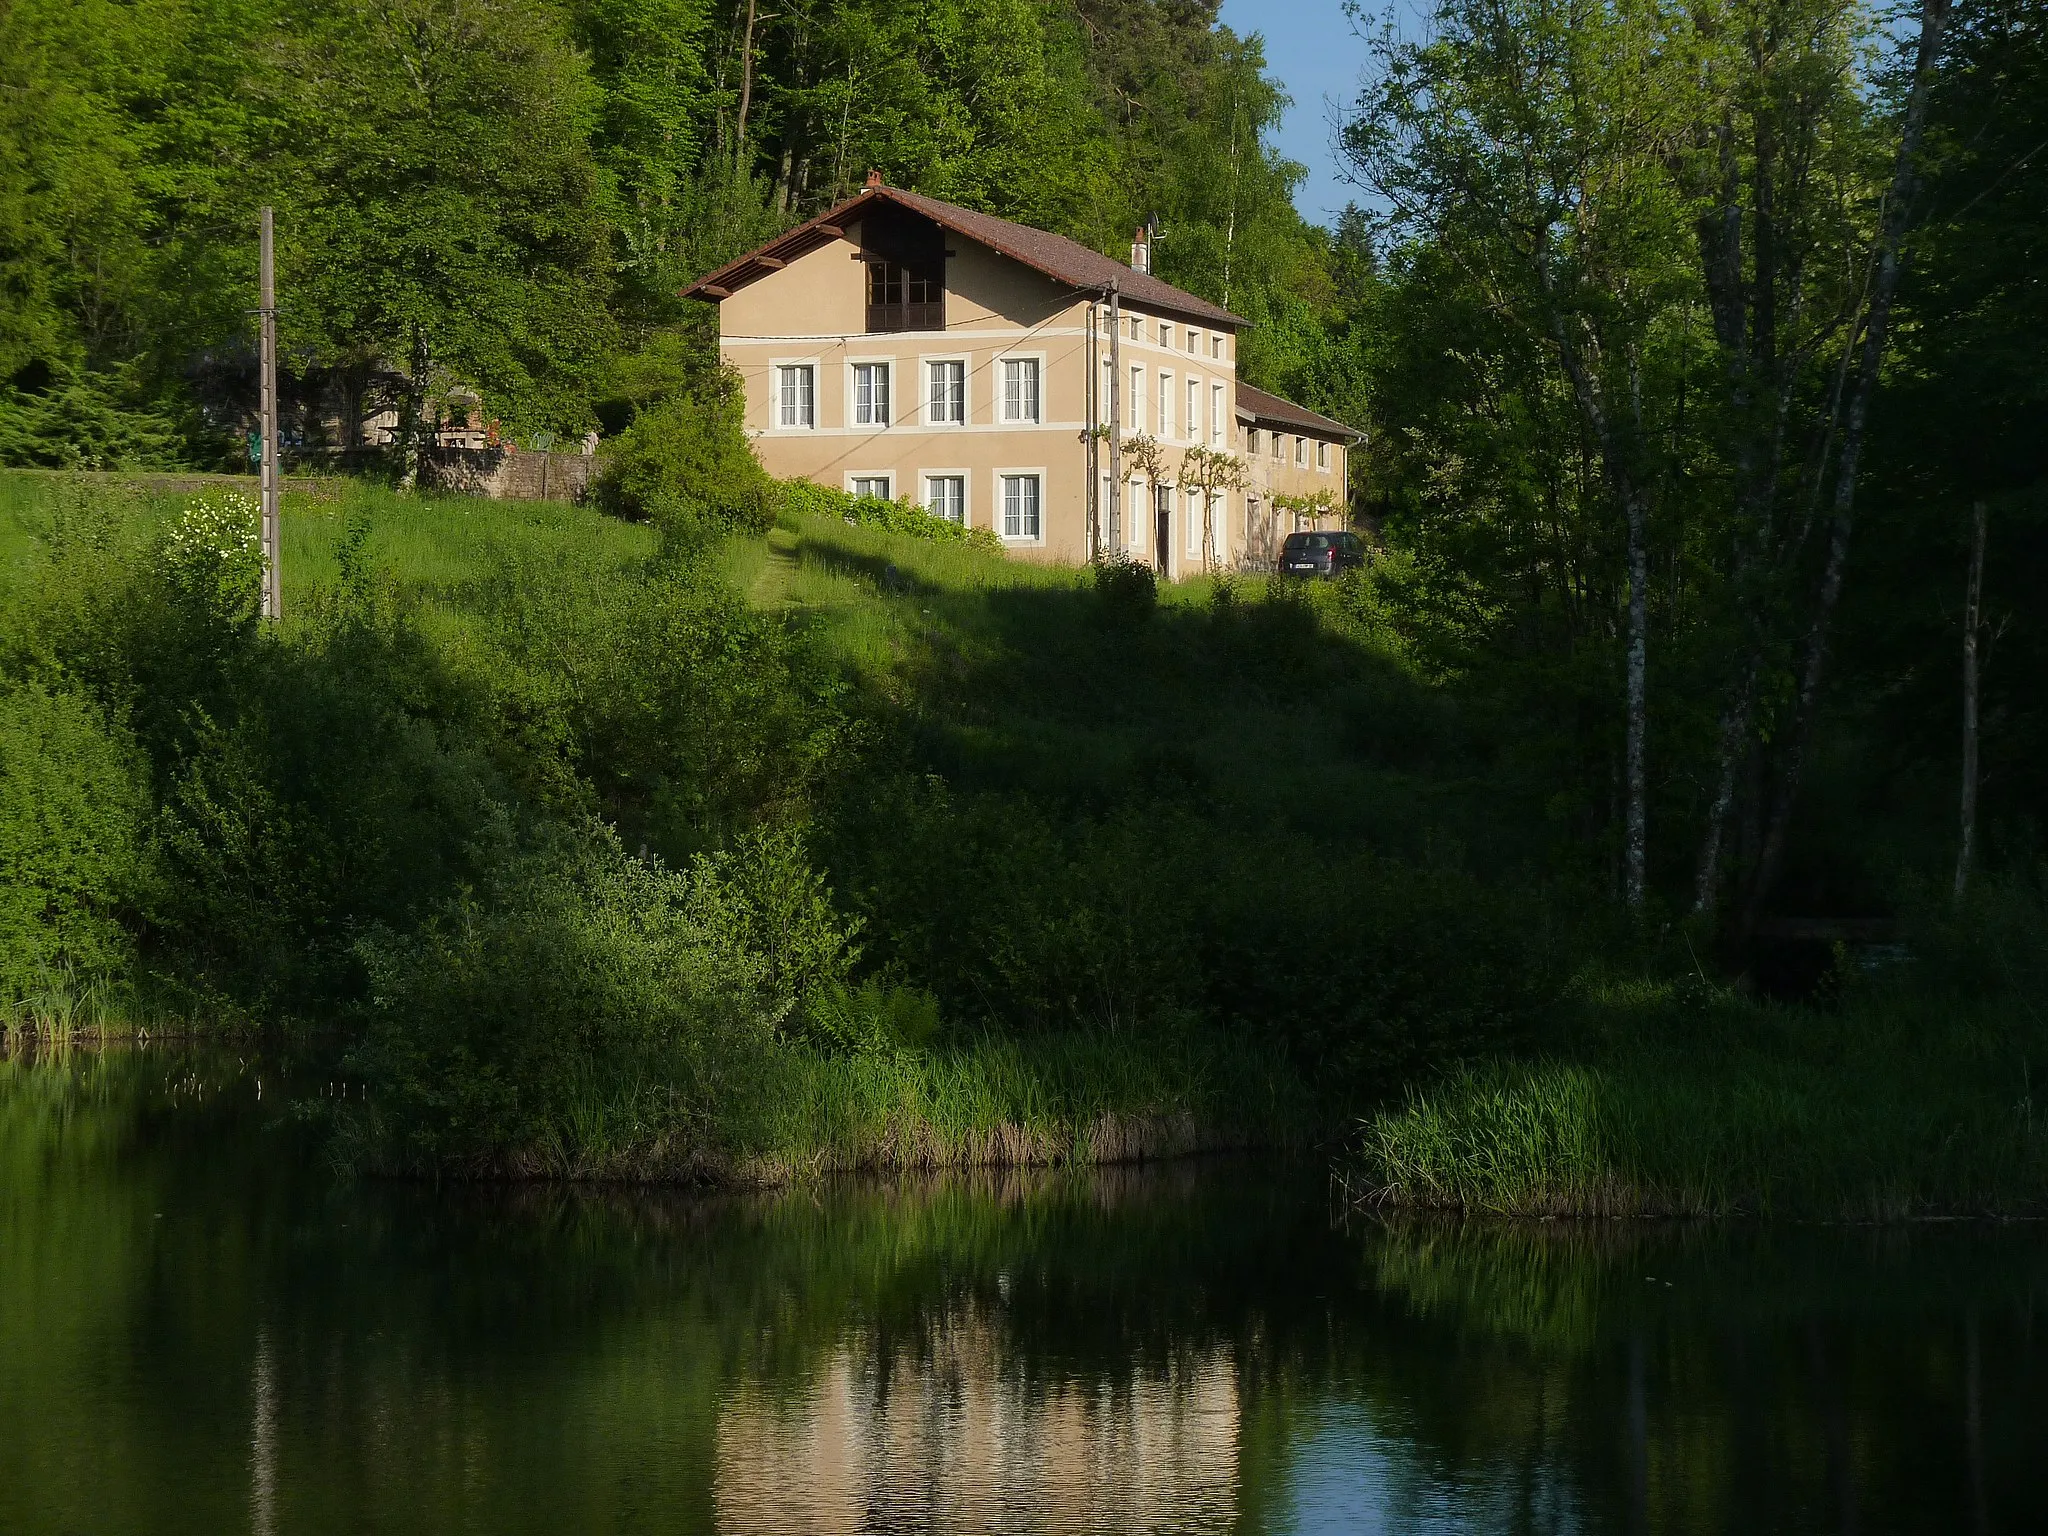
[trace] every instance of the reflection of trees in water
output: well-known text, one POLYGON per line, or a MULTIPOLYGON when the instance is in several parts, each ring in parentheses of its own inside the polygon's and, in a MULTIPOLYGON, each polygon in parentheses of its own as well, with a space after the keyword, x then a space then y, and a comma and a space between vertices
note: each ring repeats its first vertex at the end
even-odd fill
POLYGON ((2048 1252, 2031 1229, 1933 1227, 1856 1229, 1716 1224, 1405 1221, 1373 1224, 1358 1234, 1369 1287, 1410 1326, 1405 1348, 1384 1332, 1363 1385, 1384 1414, 1402 1416, 1454 1466, 1551 1460, 1604 1506, 1615 1529, 1983 1529, 2021 1518, 2033 1499, 2030 1457, 2048 1426, 2029 1318, 2048 1293, 2048 1252), (1986 1446, 1985 1415, 2001 1426, 2002 1462, 1986 1446))
POLYGON ((1085 1529, 1084 1507, 1132 1529, 1173 1508, 1178 1529, 1276 1530, 1320 1478, 1364 1483, 1396 1529, 1429 1513, 1503 1529, 1839 1529, 1849 1521, 1989 1530, 2024 1520, 2048 1403, 2026 1321, 2041 1300, 2048 1250, 2034 1230, 1835 1229, 1657 1223, 1332 1222, 1316 1169, 1294 1178, 1236 1162, 1088 1173, 1016 1171, 711 1197, 533 1186, 335 1185, 235 1071, 91 1061, 56 1073, 0 1062, 0 1389, 13 1429, 0 1440, 0 1526, 24 1531, 147 1528, 152 1507, 193 1508, 195 1528, 363 1529, 737 1530, 857 1504, 903 1522, 998 1526, 974 1501, 992 1489, 1043 1528, 1085 1529), (86 1420, 100 1476, 69 1473, 86 1420))

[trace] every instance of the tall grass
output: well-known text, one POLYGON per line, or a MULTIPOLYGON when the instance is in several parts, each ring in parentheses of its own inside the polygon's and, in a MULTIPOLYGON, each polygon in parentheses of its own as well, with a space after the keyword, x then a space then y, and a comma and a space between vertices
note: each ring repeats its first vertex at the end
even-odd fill
POLYGON ((1354 1192, 1369 1203, 1527 1215, 1771 1214, 1859 1221, 1934 1214, 2012 1214, 2048 1210, 2048 1105, 2037 1106, 2035 1078, 2048 1063, 2048 1030, 2024 998, 1939 1000, 1900 990, 1859 995, 1832 1012, 1723 999, 1699 1010, 1635 997, 1598 1025, 1598 1042, 1568 1055, 1460 1066, 1410 1087, 1402 1102, 1365 1120, 1350 1178, 1354 1192))
POLYGON ((1271 1048, 1204 1035, 1122 1036, 1091 1033, 1019 1041, 995 1039, 934 1053, 846 1056, 786 1052, 772 1077, 774 1092, 741 1146, 741 1165, 749 1178, 777 1182, 799 1172, 874 1168, 900 1170, 983 1165, 1029 1166, 1145 1160, 1197 1151, 1300 1144, 1314 1126, 1314 1108, 1282 1054, 1271 1048))
MULTIPOLYGON (((339 555, 355 530, 361 530, 363 560, 381 577, 424 597, 452 600, 491 570, 497 553, 512 547, 540 556, 595 549, 621 559, 652 553, 659 537, 648 525, 627 523, 589 508, 558 502, 492 501, 456 495, 401 493, 363 481, 339 479, 317 490, 287 492, 280 503, 287 616, 320 588, 330 588, 340 579, 339 555)), ((36 555, 41 530, 59 501, 74 497, 118 498, 133 532, 147 538, 194 496, 153 493, 100 479, 89 482, 42 474, 0 470, 0 588, 36 555)))
POLYGON ((1146 1161, 1198 1152, 1300 1146, 1314 1130, 1317 1111, 1281 1052, 1208 1035, 1145 1036, 1080 1033, 1021 1041, 994 1037, 930 1050, 828 1055, 791 1043, 777 1047, 749 1087, 719 1107, 720 1133, 714 1141, 675 1136, 646 1121, 637 1085, 593 1072, 577 1086, 560 1119, 545 1137, 473 1172, 576 1180, 683 1181, 776 1185, 832 1171, 920 1171, 966 1167, 1041 1167, 1146 1161))

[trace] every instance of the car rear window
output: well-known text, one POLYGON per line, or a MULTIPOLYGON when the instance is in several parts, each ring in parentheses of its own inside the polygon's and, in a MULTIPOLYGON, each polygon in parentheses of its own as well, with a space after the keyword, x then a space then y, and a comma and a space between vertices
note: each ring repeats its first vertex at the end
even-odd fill
POLYGON ((1283 549, 1292 552, 1299 552, 1307 550, 1322 550, 1330 547, 1332 536, 1324 533, 1296 533, 1288 536, 1283 549))

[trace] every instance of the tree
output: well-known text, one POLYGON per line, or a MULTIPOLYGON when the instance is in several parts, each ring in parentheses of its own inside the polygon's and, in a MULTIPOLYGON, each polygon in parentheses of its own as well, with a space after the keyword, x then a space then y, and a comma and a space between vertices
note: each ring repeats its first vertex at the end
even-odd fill
POLYGON ((1345 131, 1345 149, 1356 174, 1390 203, 1397 228, 1434 244, 1481 296, 1542 349, 1564 380, 1582 449, 1598 466, 1603 509, 1621 525, 1625 590, 1623 890, 1628 906, 1642 907, 1647 889, 1647 772, 1650 525, 1667 470, 1659 442, 1669 409, 1660 396, 1661 357, 1687 293, 1682 214, 1663 167, 1684 145, 1693 103, 1683 67, 1672 67, 1660 11, 1625 0, 1448 0, 1437 10, 1435 35, 1423 44, 1402 44, 1384 30, 1375 46, 1379 70, 1345 131))
POLYGON ((611 249, 612 189, 591 148, 602 99, 558 15, 520 0, 340 0, 277 48, 277 106, 294 127, 264 168, 278 199, 286 348, 337 363, 367 348, 392 363, 405 380, 399 415, 407 477, 415 464, 425 403, 438 386, 469 383, 481 391, 488 411, 513 423, 575 431, 589 424, 592 385, 613 344, 611 249))
POLYGON ((1215 521, 1220 501, 1232 491, 1242 491, 1248 484, 1245 461, 1225 451, 1195 443, 1183 451, 1178 472, 1180 489, 1199 496, 1203 519, 1201 544, 1204 570, 1210 570, 1219 543, 1215 521))

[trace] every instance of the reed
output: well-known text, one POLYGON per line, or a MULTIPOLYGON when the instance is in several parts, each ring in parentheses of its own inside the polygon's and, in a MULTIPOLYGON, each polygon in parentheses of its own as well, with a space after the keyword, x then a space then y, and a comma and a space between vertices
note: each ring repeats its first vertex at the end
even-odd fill
POLYGON ((2048 1116, 2036 1110, 2033 1076, 2048 1056, 2048 1031, 2024 997, 1957 1001, 1896 992, 1859 995, 1830 1012, 1723 999, 1706 1010, 1633 1002, 1617 1017, 1594 1021, 1572 1049, 1531 1059, 1463 1064, 1410 1087, 1400 1102, 1364 1119, 1346 1180, 1362 1203, 1534 1216, 1778 1215, 1837 1220, 1880 1220, 1933 1215, 2018 1215, 2048 1211, 2048 1116))

